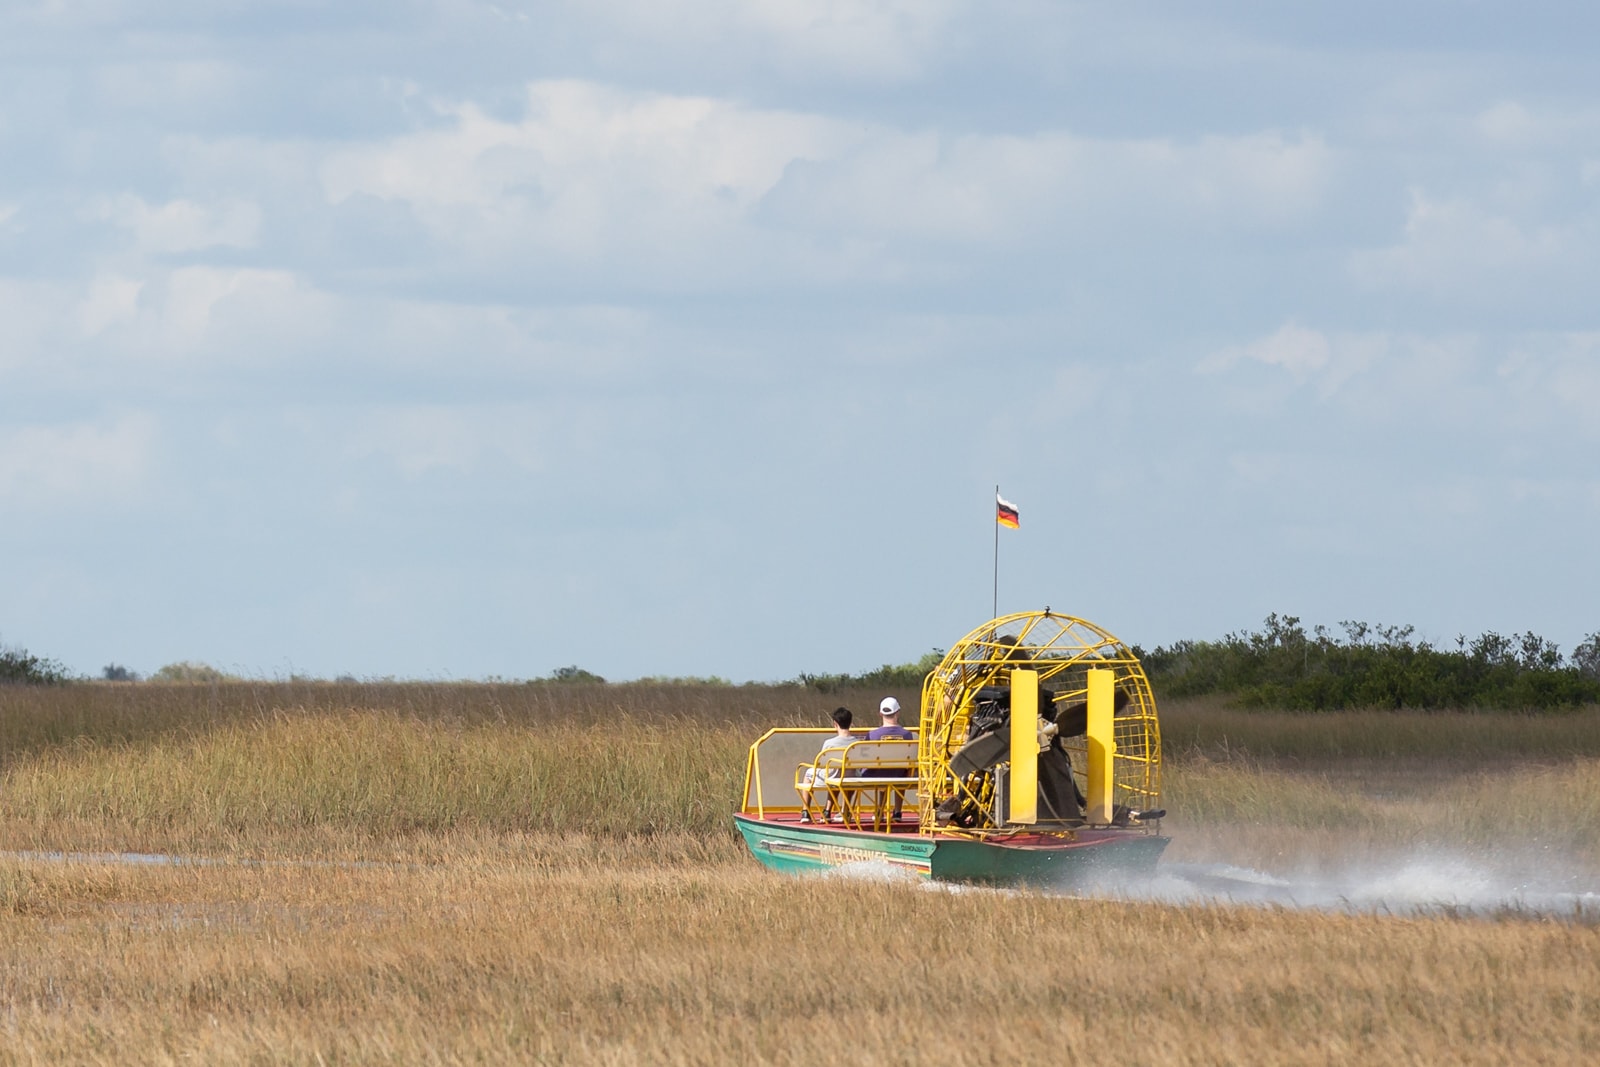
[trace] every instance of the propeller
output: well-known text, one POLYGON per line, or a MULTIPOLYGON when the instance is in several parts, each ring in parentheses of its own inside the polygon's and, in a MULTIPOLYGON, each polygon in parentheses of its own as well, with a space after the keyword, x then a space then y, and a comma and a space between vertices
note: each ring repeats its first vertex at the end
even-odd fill
MULTIPOLYGON (((1066 705, 1057 710, 1055 721, 1058 735, 1065 738, 1083 735, 1087 729, 1087 700, 1066 705)), ((1125 690, 1118 688, 1114 698, 1114 713, 1120 713, 1131 701, 1131 695, 1125 690)))

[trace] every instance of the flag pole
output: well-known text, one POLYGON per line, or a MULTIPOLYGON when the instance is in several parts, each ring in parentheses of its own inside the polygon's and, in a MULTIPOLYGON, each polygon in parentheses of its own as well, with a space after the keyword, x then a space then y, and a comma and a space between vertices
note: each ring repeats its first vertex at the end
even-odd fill
MULTIPOLYGON (((997 518, 994 524, 994 558, 993 593, 991 618, 997 618, 998 588, 998 535, 999 523, 997 518)), ((1000 500, 998 483, 995 492, 996 500, 1000 500)))

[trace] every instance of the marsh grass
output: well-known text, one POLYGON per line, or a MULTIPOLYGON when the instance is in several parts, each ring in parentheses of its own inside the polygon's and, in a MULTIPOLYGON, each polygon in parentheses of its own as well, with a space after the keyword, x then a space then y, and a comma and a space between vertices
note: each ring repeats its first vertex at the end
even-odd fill
POLYGON ((898 696, 908 708, 916 707, 916 692, 895 690, 849 690, 823 695, 799 686, 724 686, 685 684, 636 684, 602 685, 442 683, 336 683, 291 681, 176 684, 83 684, 59 687, 0 686, 0 764, 16 756, 77 743, 100 745, 198 733, 284 714, 314 715, 368 710, 429 723, 492 724, 546 728, 555 726, 606 727, 619 720, 700 727, 737 726, 749 731, 780 725, 828 725, 826 713, 841 702, 865 714, 887 693, 898 696))
POLYGON ((26 872, 26 907, 0 909, 0 999, 6 1004, 4 1062, 300 1062, 799 1063, 836 1062, 989 1064, 1110 1058, 1125 1063, 1315 1062, 1581 1062, 1600 1034, 1600 959, 1593 929, 1559 923, 1475 922, 1120 904, 1027 894, 932 892, 903 884, 833 878, 779 878, 731 857, 622 850, 608 861, 555 844, 538 857, 468 846, 433 865, 148 867, 107 872, 95 863, 65 863, 26 872))
POLYGON ((1167 774, 1164 802, 1173 814, 1162 827, 1174 839, 1167 856, 1170 860, 1219 862, 1280 873, 1355 869, 1438 855, 1469 857, 1490 867, 1578 878, 1590 889, 1600 885, 1600 760, 1581 760, 1553 766, 1515 764, 1492 770, 1476 768, 1453 775, 1434 773, 1402 790, 1384 791, 1350 769, 1311 772, 1268 768, 1238 760, 1222 763, 1190 762, 1177 765, 1167 774))
MULTIPOLYGON (((419 834, 563 832, 628 836, 681 832, 727 838, 749 742, 769 725, 814 724, 838 700, 870 707, 873 693, 816 695, 794 687, 652 686, 337 685, 285 684, 90 686, 0 692, 0 844, 27 849, 172 851, 205 854, 327 852, 359 843, 385 855, 419 834)), ((1600 796, 1590 754, 1600 750, 1600 710, 1538 715, 1359 712, 1288 714, 1237 711, 1210 701, 1186 701, 1163 709, 1167 806, 1175 831, 1215 831, 1241 840, 1332 833, 1351 843, 1410 845, 1435 838, 1475 846, 1513 834, 1590 857, 1596 851, 1600 796)))
POLYGON ((1277 712, 1239 709, 1216 697, 1164 701, 1161 706, 1161 725, 1165 758, 1180 761, 1198 758, 1226 761, 1241 756, 1258 762, 1319 764, 1331 761, 1424 759, 1457 767, 1531 760, 1562 760, 1581 757, 1600 758, 1600 706, 1524 713, 1503 711, 1383 711, 1277 712))
POLYGON ((75 830, 100 825, 95 846, 120 835, 124 847, 141 851, 252 850, 282 839, 373 840, 455 830, 511 832, 564 831, 619 835, 682 832, 730 835, 729 810, 741 783, 748 736, 738 727, 618 718, 599 725, 538 727, 457 720, 432 722, 374 711, 296 712, 134 743, 77 745, 13 760, 0 781, 9 836, 17 848, 84 848, 75 830))
POLYGON ((1600 873, 1600 708, 1526 714, 1502 712, 1354 712, 1278 713, 1238 710, 1211 698, 1168 702, 1161 711, 1166 761, 1163 804, 1174 815, 1163 826, 1175 839, 1168 856, 1176 860, 1206 859, 1273 871, 1338 868, 1417 854, 1460 853, 1502 864, 1600 873))
MULTIPOLYGON (((0 692, 0 846, 36 851, 0 857, 0 1062, 759 1063, 871 1062, 976 1064, 1098 1059, 1127 1063, 1312 1062, 1583 1063, 1600 1038, 1600 932, 1591 924, 1514 917, 1484 921, 1105 902, 1028 893, 953 892, 869 879, 776 877, 755 865, 728 826, 748 743, 767 725, 813 722, 838 701, 869 708, 876 697, 681 687, 242 686, 0 692), (176 852, 183 861, 126 864, 74 852, 176 852)), ((1426 716, 1272 716, 1193 704, 1175 709, 1168 729, 1171 854, 1275 864, 1327 861, 1441 841, 1484 845, 1511 835, 1594 860, 1600 816, 1600 761, 1584 755, 1597 727, 1590 712, 1559 721, 1478 715, 1439 725, 1426 716), (1489 751, 1471 748, 1459 722, 1482 722, 1489 751)))
POLYGON ((821 698, 797 687, 402 684, 296 684, 82 685, 52 689, 0 687, 0 841, 18 848, 225 852, 337 847, 352 840, 375 842, 449 830, 548 830, 650 835, 667 829, 726 835, 748 745, 768 725, 818 724, 841 698, 868 707, 878 696, 851 692, 821 698))

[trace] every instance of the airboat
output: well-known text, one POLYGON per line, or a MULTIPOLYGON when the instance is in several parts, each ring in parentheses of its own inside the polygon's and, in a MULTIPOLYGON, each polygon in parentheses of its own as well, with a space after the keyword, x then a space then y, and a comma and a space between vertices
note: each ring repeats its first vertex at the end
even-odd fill
POLYGON ((997 885, 1084 886, 1103 878, 1149 874, 1169 840, 1160 833, 1161 748, 1156 705, 1146 674, 1131 648, 1092 622, 1045 610, 996 617, 960 639, 924 679, 914 740, 869 740, 861 729, 858 739, 821 751, 830 729, 769 729, 749 750, 742 805, 733 820, 754 856, 769 868, 790 873, 872 863, 935 880, 997 885))

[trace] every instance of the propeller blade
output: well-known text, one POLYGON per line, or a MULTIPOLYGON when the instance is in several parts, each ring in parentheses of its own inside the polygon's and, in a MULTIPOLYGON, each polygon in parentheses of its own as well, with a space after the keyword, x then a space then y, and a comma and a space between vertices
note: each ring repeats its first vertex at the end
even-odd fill
MULTIPOLYGON (((1062 737, 1075 737, 1085 734, 1087 727, 1087 700, 1062 706, 1057 712, 1055 719, 1058 735, 1062 737)), ((1118 688, 1114 698, 1114 713, 1120 713, 1131 701, 1131 695, 1125 690, 1118 688)))

